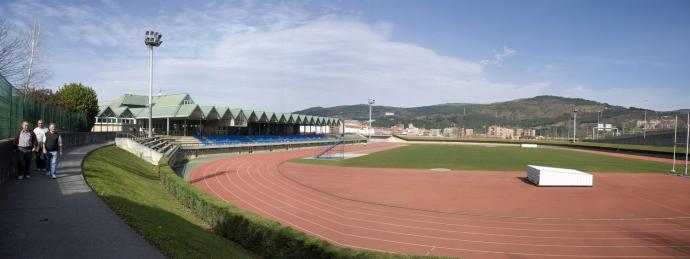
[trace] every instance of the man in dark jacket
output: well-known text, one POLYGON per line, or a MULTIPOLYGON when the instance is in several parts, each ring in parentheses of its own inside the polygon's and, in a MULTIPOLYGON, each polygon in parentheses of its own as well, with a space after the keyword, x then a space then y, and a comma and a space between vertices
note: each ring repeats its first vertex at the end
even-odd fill
POLYGON ((46 153, 46 158, 49 163, 49 172, 53 179, 56 179, 56 171, 59 157, 63 155, 62 142, 61 136, 56 130, 56 126, 53 122, 49 126, 49 132, 45 136, 45 140, 43 144, 43 151, 45 155, 46 153))
POLYGON ((16 134, 15 138, 14 143, 17 148, 19 161, 18 163, 19 169, 18 176, 17 180, 28 179, 31 177, 31 169, 32 155, 37 149, 37 140, 36 136, 29 128, 29 122, 25 120, 22 124, 22 129, 16 134))

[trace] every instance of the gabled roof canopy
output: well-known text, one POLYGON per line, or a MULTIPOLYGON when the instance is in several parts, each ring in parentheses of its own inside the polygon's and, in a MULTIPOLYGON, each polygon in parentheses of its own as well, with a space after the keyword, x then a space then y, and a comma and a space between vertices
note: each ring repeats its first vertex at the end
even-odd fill
MULTIPOLYGON (((278 123, 301 124, 318 125, 323 126, 340 124, 340 120, 335 118, 283 113, 266 112, 247 109, 229 108, 225 106, 199 106, 194 102, 189 94, 185 93, 162 95, 152 97, 153 118, 171 118, 204 119, 210 120, 217 119, 229 120, 234 119, 237 125, 245 124, 249 122, 278 123)), ((139 95, 125 94, 112 101, 108 102, 99 103, 98 117, 117 117, 143 119, 148 118, 148 97, 144 95, 139 95)))

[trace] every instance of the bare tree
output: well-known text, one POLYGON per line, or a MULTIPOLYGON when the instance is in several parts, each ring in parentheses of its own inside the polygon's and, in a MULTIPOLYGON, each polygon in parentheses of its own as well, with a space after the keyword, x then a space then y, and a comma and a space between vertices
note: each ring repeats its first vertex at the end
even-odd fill
POLYGON ((19 82, 23 81, 25 73, 24 73, 27 42, 20 37, 12 35, 11 27, 8 25, 4 19, 0 18, 0 75, 4 76, 9 82, 19 82))
POLYGON ((30 53, 29 56, 29 60, 27 66, 27 73, 24 84, 24 94, 27 95, 29 91, 30 86, 32 77, 32 70, 35 58, 38 56, 38 46, 39 30, 39 26, 38 21, 34 18, 32 29, 30 33, 29 46, 30 53))
POLYGON ((51 75, 50 71, 43 66, 39 54, 40 45, 39 42, 39 24, 37 20, 34 20, 32 28, 27 37, 25 38, 23 33, 14 31, 11 25, 7 23, 4 19, 0 18, 0 75, 4 76, 9 82, 18 87, 22 87, 25 93, 32 89, 36 89, 43 88, 43 84, 49 79, 51 75))
POLYGON ((40 45, 39 41, 40 29, 40 24, 37 19, 34 19, 32 28, 29 34, 29 38, 25 42, 26 50, 24 53, 28 60, 24 65, 25 70, 27 71, 24 78, 23 83, 25 93, 32 89, 39 89, 44 87, 44 83, 48 80, 51 75, 50 71, 44 67, 44 63, 39 54, 40 45))

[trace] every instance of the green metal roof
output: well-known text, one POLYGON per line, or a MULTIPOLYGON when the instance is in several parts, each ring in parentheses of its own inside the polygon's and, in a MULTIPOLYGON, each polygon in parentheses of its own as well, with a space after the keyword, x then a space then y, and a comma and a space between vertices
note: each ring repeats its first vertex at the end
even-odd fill
POLYGON ((266 112, 265 115, 266 117, 268 122, 277 122, 277 119, 273 116, 275 116, 275 113, 271 112, 266 112))
POLYGON ((194 119, 202 118, 203 114, 203 113, 197 104, 186 104, 185 105, 181 105, 174 117, 186 117, 194 119))
POLYGON ((278 123, 286 123, 287 121, 287 119, 284 113, 276 113, 276 118, 278 123))
MULTIPOLYGON (((269 122, 324 125, 336 125, 340 124, 340 120, 336 118, 284 113, 280 113, 257 111, 246 109, 230 108, 223 106, 198 106, 187 93, 182 93, 178 94, 154 96, 152 100, 153 104, 153 118, 164 118, 168 117, 175 118, 204 119, 202 118, 211 119, 232 118, 236 120, 240 120, 269 122)), ((112 101, 99 103, 99 111, 98 116, 104 116, 107 111, 108 115, 113 114, 118 117, 133 117, 139 119, 143 119, 148 118, 148 111, 147 107, 148 97, 144 95, 139 95, 125 94, 112 101)))
POLYGON ((184 100, 187 99, 193 104, 193 101, 190 96, 186 93, 180 93, 182 94, 162 95, 158 96, 154 96, 153 99, 154 107, 155 105, 166 106, 175 106, 182 105, 184 100))
POLYGON ((242 111, 244 114, 248 122, 249 121, 258 121, 259 119, 256 115, 255 111, 251 110, 248 110, 242 109, 242 111))
POLYGON ((240 116, 245 116, 246 118, 246 114, 242 111, 244 110, 237 108, 231 108, 229 109, 231 113, 235 120, 236 120, 240 119, 240 116))
POLYGON ((128 107, 120 107, 112 108, 111 106, 111 108, 117 117, 131 117, 131 112, 128 107))
POLYGON ((234 117, 228 107, 223 107, 217 106, 219 107, 215 107, 218 114, 218 118, 221 119, 225 119, 227 115, 228 119, 232 118, 234 119, 234 117))
POLYGON ((115 102, 119 101, 119 103, 117 103, 117 106, 146 106, 148 102, 148 100, 147 96, 127 94, 123 96, 115 100, 117 101, 115 102))
POLYGON ((219 119, 219 114, 214 106, 200 106, 200 108, 202 112, 205 119, 219 119))
POLYGON ((148 110, 147 108, 129 108, 129 109, 132 113, 133 117, 138 119, 141 118, 148 118, 148 115, 146 114, 148 110))
POLYGON ((267 122, 268 120, 268 118, 266 118, 266 113, 263 111, 254 111, 256 115, 257 119, 257 121, 263 122, 267 122))

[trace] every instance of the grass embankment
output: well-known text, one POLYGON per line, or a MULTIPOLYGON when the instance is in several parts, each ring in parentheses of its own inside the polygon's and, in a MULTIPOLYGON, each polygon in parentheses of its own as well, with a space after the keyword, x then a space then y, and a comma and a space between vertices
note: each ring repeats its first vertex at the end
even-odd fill
POLYGON ((673 153, 673 148, 660 146, 640 145, 617 144, 586 142, 578 142, 574 143, 565 141, 541 140, 508 140, 488 138, 460 138, 438 137, 403 136, 396 135, 398 138, 409 141, 425 141, 448 142, 465 142, 488 143, 495 143, 518 144, 528 143, 545 145, 569 147, 594 149, 632 152, 654 154, 661 154, 668 155, 673 153))
POLYGON ((670 165, 665 163, 594 154, 582 152, 548 148, 525 148, 505 146, 488 147, 484 146, 460 145, 431 145, 415 144, 412 145, 375 153, 360 157, 337 161, 331 160, 298 159, 293 161, 304 163, 325 164, 329 165, 359 167, 390 168, 447 168, 457 170, 525 171, 528 165, 536 165, 571 168, 587 172, 630 172, 641 173, 645 172, 658 173, 668 172, 670 165))
POLYGON ((165 255, 172 258, 257 258, 254 254, 214 233, 202 220, 196 217, 176 200, 174 196, 166 191, 162 185, 154 166, 119 148, 112 146, 99 149, 89 154, 84 163, 83 168, 87 182, 97 194, 111 209, 138 233, 161 251, 165 255))

